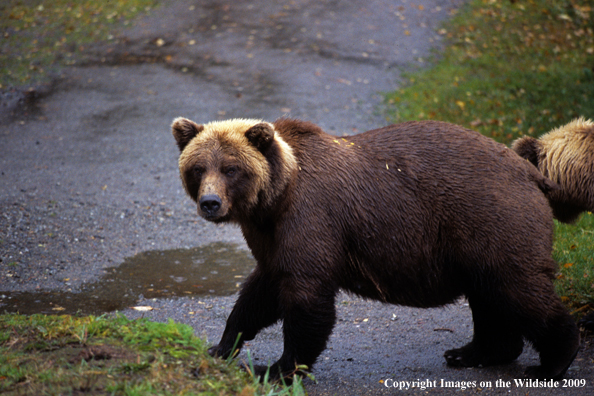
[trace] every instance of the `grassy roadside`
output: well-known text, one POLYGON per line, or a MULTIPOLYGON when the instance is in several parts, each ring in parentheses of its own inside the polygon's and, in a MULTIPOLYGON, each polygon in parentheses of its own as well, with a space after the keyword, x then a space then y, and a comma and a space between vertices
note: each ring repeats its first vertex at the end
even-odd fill
MULTIPOLYGON (((463 125, 506 144, 523 135, 537 136, 580 116, 594 119, 594 6, 590 0, 534 0, 518 1, 472 0, 449 22, 438 32, 446 38, 446 48, 431 68, 405 75, 407 83, 404 87, 386 95, 388 120, 392 122, 423 119, 437 119, 463 125)), ((557 224, 554 257, 560 264, 560 271, 556 284, 557 290, 569 307, 578 314, 594 309, 594 215, 586 214, 574 225, 557 224)))
POLYGON ((560 268, 556 283, 557 292, 574 313, 584 314, 594 309, 594 215, 589 213, 583 215, 575 224, 569 225, 560 223, 556 224, 554 252, 553 256, 559 264, 560 268))
POLYGON ((113 30, 118 27, 129 24, 132 18, 143 12, 147 12, 156 5, 157 0, 115 0, 105 1, 83 0, 54 0, 50 1, 32 0, 3 0, 0 5, 0 88, 31 86, 45 82, 63 66, 75 64, 87 45, 100 41, 113 40, 113 30))
POLYGON ((594 8, 590 0, 540 0, 518 1, 471 0, 439 33, 446 37, 447 48, 432 68, 406 75, 408 85, 387 95, 389 109, 388 115, 391 121, 418 119, 439 119, 470 127, 503 143, 509 143, 521 135, 539 135, 578 116, 594 117, 594 8))
POLYGON ((129 320, 121 316, 115 318, 35 315, 30 316, 7 314, 0 316, 0 393, 8 395, 33 394, 140 395, 238 395, 242 396, 261 395, 301 395, 305 393, 299 379, 291 387, 281 388, 268 384, 262 385, 239 368, 235 360, 229 362, 211 358, 206 352, 206 343, 193 335, 192 327, 171 322, 166 324, 151 322, 147 320, 129 320))

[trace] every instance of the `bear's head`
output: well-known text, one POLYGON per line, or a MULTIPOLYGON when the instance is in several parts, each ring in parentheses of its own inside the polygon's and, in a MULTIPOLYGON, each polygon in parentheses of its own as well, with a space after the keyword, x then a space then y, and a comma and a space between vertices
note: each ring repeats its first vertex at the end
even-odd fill
POLYGON ((236 119, 199 125, 185 118, 176 118, 172 125, 172 131, 180 151, 179 166, 180 174, 185 190, 198 206, 198 212, 204 219, 215 222, 239 222, 250 215, 256 207, 269 209, 287 187, 297 168, 297 163, 291 148, 275 131, 273 124, 258 120, 244 119, 236 119))
POLYGON ((556 219, 565 222, 572 222, 585 210, 594 211, 594 121, 578 118, 543 135, 538 139, 526 136, 515 141, 512 146, 514 151, 537 167, 542 174, 560 185, 561 189, 549 196, 556 219))

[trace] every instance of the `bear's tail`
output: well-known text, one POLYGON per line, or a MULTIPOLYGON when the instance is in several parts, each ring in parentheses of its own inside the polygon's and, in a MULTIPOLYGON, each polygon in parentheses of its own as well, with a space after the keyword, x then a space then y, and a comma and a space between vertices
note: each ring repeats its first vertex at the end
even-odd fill
POLYGON ((541 188, 549 200, 555 218, 562 222, 571 223, 584 211, 594 211, 594 121, 579 118, 542 136, 538 140, 531 137, 522 137, 513 143, 512 148, 516 153, 530 162, 547 178, 558 184, 560 188, 545 189, 541 188))

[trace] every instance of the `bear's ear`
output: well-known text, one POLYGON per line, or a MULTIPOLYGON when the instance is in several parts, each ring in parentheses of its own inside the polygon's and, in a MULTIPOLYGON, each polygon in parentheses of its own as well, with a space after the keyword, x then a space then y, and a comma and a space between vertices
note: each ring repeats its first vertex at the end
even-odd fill
POLYGON ((539 141, 532 137, 527 136, 516 140, 513 144, 512 148, 517 154, 526 159, 538 168, 538 161, 539 153, 541 149, 541 145, 539 141))
POLYGON ((199 133, 204 129, 204 125, 199 125, 194 122, 190 120, 185 118, 179 117, 174 120, 172 124, 172 132, 176 141, 180 151, 183 151, 187 144, 199 133))
POLYGON ((260 123, 255 125, 246 131, 245 135, 249 142, 257 148, 260 152, 264 153, 271 145, 274 140, 274 131, 270 124, 264 123, 260 123))

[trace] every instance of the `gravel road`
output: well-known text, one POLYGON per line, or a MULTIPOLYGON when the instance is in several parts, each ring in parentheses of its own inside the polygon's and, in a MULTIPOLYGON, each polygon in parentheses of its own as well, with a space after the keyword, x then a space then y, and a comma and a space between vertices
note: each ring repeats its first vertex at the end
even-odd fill
MULTIPOLYGON (((308 120, 337 135, 347 135, 386 125, 381 93, 398 87, 402 71, 425 67, 432 50, 441 46, 440 24, 464 3, 460 0, 317 0, 272 1, 162 0, 163 5, 109 41, 91 48, 87 63, 66 69, 56 81, 25 94, 3 92, 0 102, 0 309, 9 310, 19 301, 34 312, 38 303, 51 303, 46 309, 55 312, 81 304, 82 312, 92 311, 97 302, 81 292, 94 289, 133 257, 152 250, 167 256, 182 249, 215 246, 249 254, 238 228, 214 225, 197 218, 195 207, 182 190, 177 168, 177 149, 169 131, 173 117, 184 116, 200 122, 239 117, 254 117, 272 121, 284 115, 308 120)), ((592 393, 594 378, 594 352, 591 335, 584 335, 584 346, 566 377, 572 379, 565 388, 537 388, 516 384, 526 366, 537 363, 537 356, 529 347, 515 364, 485 369, 455 369, 445 366, 443 351, 467 343, 472 335, 472 317, 465 300, 444 308, 423 310, 386 305, 341 294, 337 300, 338 321, 327 350, 322 354, 313 372, 318 382, 306 381, 309 395, 381 395, 399 393, 399 386, 414 391, 448 394, 457 391, 499 394, 584 395, 592 393)), ((151 297, 149 280, 136 295, 112 293, 113 307, 134 318, 142 315, 161 322, 170 318, 193 326, 197 333, 217 343, 236 296, 188 293, 169 298, 165 292, 151 297), (153 311, 142 313, 126 308, 131 304, 153 306, 153 311)), ((258 362, 275 361, 283 348, 279 325, 263 331, 247 348, 258 362)), ((175 264, 165 262, 154 271, 155 282, 165 277, 181 283, 186 277, 172 274, 175 264)), ((128 280, 137 276, 130 270, 128 280)))

